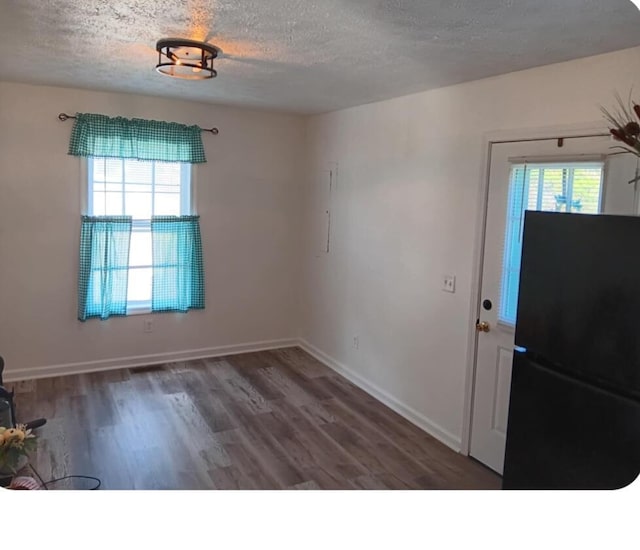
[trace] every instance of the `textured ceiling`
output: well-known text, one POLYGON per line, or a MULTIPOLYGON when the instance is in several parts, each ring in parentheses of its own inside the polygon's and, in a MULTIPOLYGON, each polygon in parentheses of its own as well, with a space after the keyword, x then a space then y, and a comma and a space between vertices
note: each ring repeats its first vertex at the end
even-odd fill
POLYGON ((640 45, 640 11, 628 0, 165 0, 82 0, 0 0, 0 76, 3 80, 147 94, 302 113, 323 112, 527 68, 640 45), (204 81, 180 81, 155 73, 155 41, 168 36, 205 40, 222 48, 225 54, 215 64, 219 77, 204 81))

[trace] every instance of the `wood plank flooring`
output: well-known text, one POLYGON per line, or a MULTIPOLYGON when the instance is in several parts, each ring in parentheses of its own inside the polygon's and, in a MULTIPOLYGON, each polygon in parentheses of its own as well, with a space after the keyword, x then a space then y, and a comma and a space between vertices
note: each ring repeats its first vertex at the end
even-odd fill
POLYGON ((15 383, 17 416, 20 422, 43 416, 49 420, 39 431, 39 447, 32 463, 45 480, 73 474, 99 476, 105 489, 499 489, 500 477, 475 461, 454 452, 298 348, 288 349, 106 372, 15 383))

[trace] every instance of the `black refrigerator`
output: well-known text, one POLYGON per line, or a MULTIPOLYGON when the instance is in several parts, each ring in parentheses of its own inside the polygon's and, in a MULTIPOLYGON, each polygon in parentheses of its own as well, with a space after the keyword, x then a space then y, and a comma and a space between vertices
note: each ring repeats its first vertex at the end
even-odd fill
POLYGON ((526 211, 525 216, 520 281, 503 479, 503 489, 619 489, 633 482, 640 472, 640 217, 570 214, 526 211))

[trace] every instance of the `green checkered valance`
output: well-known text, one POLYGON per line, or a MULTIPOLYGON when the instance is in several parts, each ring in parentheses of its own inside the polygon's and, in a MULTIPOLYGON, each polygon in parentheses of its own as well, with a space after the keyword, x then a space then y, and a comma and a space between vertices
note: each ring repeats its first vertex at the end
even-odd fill
POLYGON ((75 122, 71 135, 69 150, 69 155, 82 156, 129 158, 170 162, 201 163, 206 162, 201 136, 201 128, 196 125, 189 126, 173 122, 137 119, 128 119, 121 117, 110 117, 98 114, 77 113, 75 122))

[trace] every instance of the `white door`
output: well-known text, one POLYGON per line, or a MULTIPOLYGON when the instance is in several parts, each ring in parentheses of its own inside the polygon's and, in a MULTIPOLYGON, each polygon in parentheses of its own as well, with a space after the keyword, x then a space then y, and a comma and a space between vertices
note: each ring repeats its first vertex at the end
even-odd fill
POLYGON ((492 150, 478 322, 478 331, 471 430, 470 455, 501 474, 503 469, 513 353, 522 229, 524 210, 568 211, 582 214, 599 213, 633 214, 637 209, 635 186, 628 183, 636 174, 636 159, 631 155, 610 156, 612 143, 608 137, 566 139, 560 149, 556 140, 494 144, 492 150))

